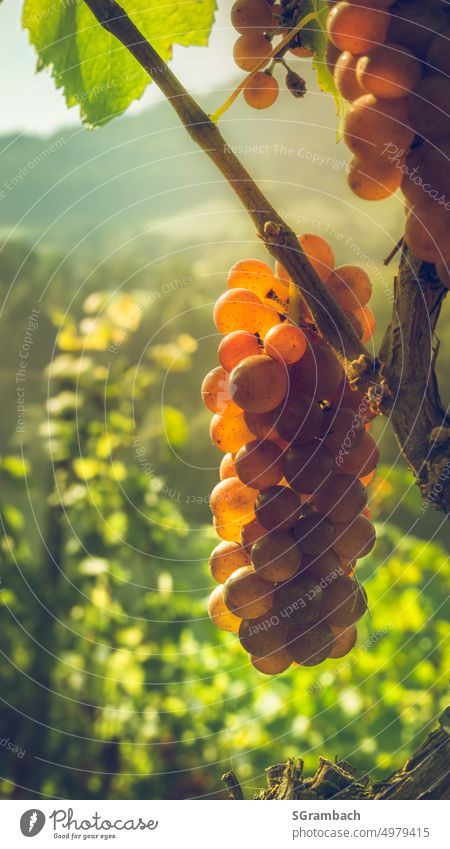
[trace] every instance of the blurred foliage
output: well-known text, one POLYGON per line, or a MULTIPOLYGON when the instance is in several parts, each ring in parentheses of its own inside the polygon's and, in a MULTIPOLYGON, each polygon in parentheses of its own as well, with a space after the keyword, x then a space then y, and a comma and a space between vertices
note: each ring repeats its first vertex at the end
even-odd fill
MULTIPOLYGON (((2 734, 25 752, 20 758, 2 743, 0 796, 24 798, 38 794, 72 798, 175 798, 224 796, 219 776, 229 768, 236 770, 249 796, 264 782, 264 767, 294 754, 303 756, 307 769, 313 769, 319 755, 338 756, 379 777, 398 766, 418 744, 445 703, 449 659, 446 638, 448 571, 440 516, 422 508, 410 474, 398 463, 382 468, 371 487, 371 500, 380 540, 359 571, 369 595, 370 612, 361 625, 358 645, 349 657, 268 680, 250 667, 234 636, 221 633, 206 619, 206 600, 211 583, 206 559, 216 540, 209 524, 208 496, 220 460, 207 439, 208 414, 201 409, 198 392, 203 373, 214 364, 215 333, 211 325, 209 282, 181 277, 182 270, 170 264, 146 281, 125 262, 102 268, 67 312, 65 308, 78 273, 70 268, 42 304, 26 381, 27 422, 24 434, 15 433, 14 411, 2 422, 1 487, 1 647, 0 714, 2 734), (164 281, 185 280, 162 295, 164 281)), ((48 258, 31 254, 27 267, 27 284, 14 291, 8 315, 13 332, 3 343, 4 383, 13 391, 20 342, 30 309, 29 280, 46 281, 48 258)))

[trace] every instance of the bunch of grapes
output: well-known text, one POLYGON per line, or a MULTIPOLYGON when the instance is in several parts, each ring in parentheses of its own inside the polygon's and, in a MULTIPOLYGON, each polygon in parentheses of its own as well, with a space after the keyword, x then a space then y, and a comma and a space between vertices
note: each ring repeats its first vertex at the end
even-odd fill
POLYGON ((258 65, 262 67, 245 82, 243 91, 244 97, 249 106, 258 109, 269 108, 276 100, 279 93, 279 85, 273 74, 274 69, 283 67, 286 72, 286 88, 297 98, 304 96, 306 89, 304 80, 287 65, 285 55, 287 51, 300 57, 312 56, 312 52, 301 45, 300 35, 295 36, 285 50, 280 50, 267 69, 263 70, 264 64, 269 65, 274 38, 286 35, 292 28, 301 14, 301 4, 289 2, 274 3, 267 0, 236 0, 231 11, 231 22, 239 35, 233 49, 233 57, 238 67, 248 73, 252 73, 258 65))
POLYGON ((339 91, 350 104, 345 118, 344 133, 345 141, 354 155, 350 165, 349 184, 355 194, 367 200, 377 200, 387 197, 400 188, 404 195, 406 211, 405 240, 410 249, 422 260, 436 264, 436 271, 444 284, 450 286, 450 276, 447 263, 450 257, 450 172, 448 166, 450 151, 450 22, 449 5, 442 0, 402 0, 393 4, 391 0, 349 0, 332 4, 327 21, 328 35, 333 46, 339 51, 334 63, 334 78, 339 91))
MULTIPOLYGON (((215 326, 223 336, 218 349, 219 366, 207 374, 202 385, 203 402, 213 413, 210 430, 212 442, 225 454, 220 465, 220 481, 212 491, 210 502, 216 531, 221 540, 210 556, 211 576, 219 583, 209 598, 209 616, 218 627, 237 634, 254 667, 267 675, 282 672, 293 663, 309 666, 347 654, 357 639, 355 624, 367 609, 366 595, 355 576, 357 560, 369 553, 375 542, 375 533, 368 508, 366 486, 373 476, 379 457, 378 446, 368 430, 376 412, 362 392, 352 389, 335 354, 319 335, 304 303, 299 324, 291 319, 293 287, 284 268, 278 263, 274 271, 260 260, 248 259, 235 263, 228 275, 228 290, 218 298, 214 311, 215 326)), ((332 247, 317 234, 302 234, 298 238, 312 265, 366 338, 373 332, 374 319, 367 303, 371 294, 371 282, 363 269, 350 265, 336 267, 332 247)))

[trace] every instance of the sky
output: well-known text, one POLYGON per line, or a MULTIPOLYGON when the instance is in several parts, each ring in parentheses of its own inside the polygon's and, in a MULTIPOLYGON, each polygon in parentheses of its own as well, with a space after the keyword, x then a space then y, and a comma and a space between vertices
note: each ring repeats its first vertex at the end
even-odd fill
MULTIPOLYGON (((23 0, 3 0, 0 7, 0 133, 23 132, 42 134, 57 131, 61 126, 80 124, 78 108, 67 109, 62 93, 56 89, 48 71, 36 72, 36 53, 28 41, 28 34, 21 27, 20 23, 23 0)), ((186 87, 194 94, 210 91, 227 81, 236 70, 231 58, 232 46, 237 34, 230 28, 228 3, 222 3, 222 10, 216 14, 216 21, 210 41, 212 53, 217 61, 209 62, 206 75, 202 59, 205 55, 205 48, 188 48, 188 60, 186 60, 186 48, 174 46, 174 59, 171 66, 186 87)), ((156 86, 150 85, 142 99, 128 110, 135 113, 144 110, 160 96, 156 86)))

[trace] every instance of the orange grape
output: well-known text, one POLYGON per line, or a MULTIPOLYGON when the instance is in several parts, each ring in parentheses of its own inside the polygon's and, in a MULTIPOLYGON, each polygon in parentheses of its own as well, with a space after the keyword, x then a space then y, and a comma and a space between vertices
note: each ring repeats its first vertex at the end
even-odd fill
POLYGON ((256 413, 263 413, 271 410, 278 406, 284 398, 287 390, 288 382, 287 369, 270 357, 263 355, 259 355, 246 358, 237 366, 233 370, 230 375, 230 394, 237 405, 246 411, 256 413))
POLYGON ((227 291, 219 297, 214 307, 213 316, 215 325, 221 333, 226 334, 236 330, 245 330, 250 333, 265 332, 279 320, 269 307, 264 305, 258 296, 245 289, 235 288, 227 291))
POLYGON ((272 531, 264 536, 253 545, 251 552, 251 561, 256 571, 266 580, 277 583, 289 579, 298 571, 301 560, 301 555, 293 537, 287 531, 272 531))
POLYGON ((341 307, 346 310, 353 310, 365 306, 368 302, 372 294, 372 285, 368 275, 361 267, 350 265, 344 265, 336 267, 328 279, 326 284, 341 307))
POLYGON ((388 32, 387 41, 402 45, 408 48, 420 59, 424 59, 431 43, 437 33, 443 31, 448 25, 448 17, 438 9, 428 8, 429 2, 425 4, 417 3, 404 6, 396 10, 395 14, 391 16, 391 20, 388 32))
POLYGON ((406 243, 413 253, 421 259, 428 262, 438 262, 450 256, 450 214, 431 199, 427 199, 410 210, 407 216, 405 230, 405 239, 406 243))
MULTIPOLYGON (((335 259, 333 251, 328 242, 322 237, 315 234, 307 233, 297 235, 298 240, 302 248, 310 263, 322 281, 326 281, 335 265, 335 259)), ((289 276, 282 264, 277 261, 275 265, 276 276, 285 283, 289 283, 289 276)))
POLYGON ((259 492, 255 502, 255 512, 256 518, 261 525, 268 530, 280 530, 287 529, 293 526, 297 520, 300 512, 300 500, 297 494, 290 488, 276 485, 259 492))
POLYGON ((450 79, 437 75, 433 75, 424 78, 408 98, 408 114, 415 131, 427 140, 435 141, 449 135, 450 79))
POLYGON ((327 21, 327 32, 332 43, 341 50, 347 50, 354 54, 363 54, 384 42, 391 16, 386 12, 368 7, 356 6, 347 2, 340 2, 331 8, 327 21))
POLYGON ((237 261, 231 268, 228 274, 227 281, 228 289, 237 288, 247 289, 255 294, 262 300, 269 298, 271 292, 274 292, 281 299, 286 298, 288 294, 284 285, 280 284, 280 282, 267 264, 259 260, 253 259, 237 261))
POLYGON ((234 465, 234 455, 228 452, 224 456, 221 461, 219 469, 219 473, 220 481, 231 477, 236 476, 236 471, 234 465))
POLYGON ((363 417, 357 414, 350 408, 341 406, 337 409, 331 408, 323 413, 323 420, 322 435, 326 445, 332 452, 336 452, 350 444, 351 447, 359 442, 362 438, 364 430, 364 421, 363 417))
POLYGON ((359 57, 347 51, 345 51, 339 54, 334 69, 334 78, 336 86, 341 95, 348 101, 352 101, 365 94, 358 81, 356 75, 356 68, 359 57))
POLYGON ((303 553, 307 555, 320 555, 332 548, 335 536, 335 528, 333 523, 330 518, 316 512, 313 512, 301 517, 297 523, 294 530, 294 535, 303 553))
POLYGON ((221 340, 218 350, 218 357, 222 367, 228 372, 232 370, 241 360, 249 356, 257 355, 262 352, 257 336, 244 330, 237 330, 228 334, 221 340))
POLYGON ((449 167, 450 151, 450 138, 448 136, 439 140, 439 145, 423 143, 412 151, 407 157, 405 173, 401 187, 403 194, 412 205, 416 205, 430 198, 436 201, 439 206, 444 206, 450 195, 450 171, 449 167))
POLYGON ((368 431, 365 430, 353 441, 350 435, 348 441, 344 441, 341 448, 335 451, 337 472, 357 477, 362 477, 368 474, 379 464, 380 452, 377 443, 368 431))
POLYGON ((248 554, 240 544, 228 541, 223 541, 215 547, 210 556, 209 561, 210 572, 213 578, 219 583, 223 584, 234 571, 244 566, 252 565, 248 554))
POLYGON ((310 577, 319 582, 321 579, 332 580, 339 575, 343 574, 341 561, 337 553, 332 548, 315 555, 309 555, 302 553, 301 570, 301 575, 310 577))
POLYGON ((289 628, 288 635, 287 651, 292 660, 303 666, 312 666, 317 665, 324 661, 330 654, 333 644, 333 636, 330 628, 325 622, 311 627, 303 626, 289 628))
POLYGON ((335 523, 336 538, 332 548, 343 558, 347 560, 354 560, 365 556, 371 551, 375 544, 376 538, 375 529, 371 521, 364 516, 358 515, 350 524, 340 523, 335 523))
POLYGON ((244 98, 248 105, 256 109, 264 109, 273 105, 277 98, 279 93, 279 86, 277 80, 269 74, 263 71, 259 71, 245 83, 243 90, 244 98))
POLYGON ((269 615, 264 616, 259 619, 244 619, 241 623, 239 630, 239 639, 244 649, 249 653, 259 657, 269 655, 276 651, 284 646, 286 638, 286 626, 273 616, 271 621, 270 612, 269 615))
POLYGON ((343 657, 349 653, 356 643, 357 635, 357 631, 355 625, 351 625, 343 628, 339 628, 335 626, 331 628, 334 640, 333 641, 333 645, 329 657, 335 659, 343 657))
POLYGON ((236 520, 226 523, 213 517, 213 524, 216 534, 224 541, 228 541, 238 543, 240 543, 242 526, 243 526, 239 520, 236 520))
POLYGON ((236 456, 235 465, 237 476, 244 484, 257 489, 263 489, 278 483, 283 476, 282 451, 276 443, 268 440, 254 440, 241 447, 236 456))
POLYGON ((364 614, 367 608, 367 604, 364 591, 353 579, 344 576, 336 578, 333 582, 327 585, 323 590, 322 613, 330 626, 344 628, 355 624, 364 614))
POLYGON ((353 153, 363 158, 368 156, 385 155, 387 150, 393 146, 398 149, 406 151, 414 139, 415 132, 410 125, 407 103, 407 98, 395 100, 379 99, 369 93, 357 99, 351 103, 347 111, 344 122, 344 138, 347 145, 353 153))
POLYGON ((314 578, 299 574, 277 586, 274 595, 274 608, 282 621, 289 625, 302 626, 318 621, 321 614, 322 589, 314 578))
POLYGON ((435 268, 440 281, 446 288, 450 288, 450 268, 445 260, 440 260, 442 261, 437 262, 435 268))
POLYGON ((250 521, 253 517, 253 511, 255 500, 255 491, 243 483, 236 477, 232 477, 221 481, 213 488, 210 499, 210 509, 218 521, 227 522, 242 518, 242 523, 250 521))
POLYGON ((317 401, 307 397, 300 398, 295 394, 289 394, 286 399, 279 412, 276 423, 277 432, 281 437, 289 443, 294 442, 308 442, 318 436, 321 430, 323 418, 323 413, 317 401))
POLYGON ((260 62, 264 59, 268 60, 272 49, 271 42, 261 33, 254 32, 241 35, 236 41, 233 48, 233 58, 238 67, 245 71, 249 72, 253 71, 260 62))
POLYGON ((211 370, 205 377, 202 383, 201 392, 203 402, 207 408, 213 412, 222 414, 226 411, 233 411, 237 414, 240 410, 232 400, 229 390, 229 377, 227 372, 222 367, 218 367, 211 370))
POLYGON ((224 599, 226 607, 241 618, 254 619, 261 617, 270 610, 273 600, 273 585, 259 576, 252 567, 246 566, 235 571, 227 580, 224 585, 224 599))
POLYGON ((211 440, 216 447, 223 452, 236 453, 243 444, 252 440, 253 434, 246 425, 242 412, 237 414, 223 415, 215 414, 212 418, 210 425, 210 432, 211 440))
POLYGON ((416 55, 402 45, 390 43, 378 47, 371 51, 368 55, 360 57, 357 64, 357 77, 359 84, 365 93, 370 93, 380 98, 395 99, 404 97, 417 86, 422 76, 422 66, 416 55))
POLYGON ((359 475, 359 479, 364 486, 367 488, 372 481, 375 475, 375 470, 374 468, 371 472, 366 475, 360 476, 359 475))
POLYGON ((347 177, 349 186, 353 193, 364 200, 375 201, 382 200, 392 195, 400 188, 403 178, 401 167, 405 161, 401 158, 398 166, 378 156, 367 155, 360 157, 352 157, 347 177))
POLYGON ((286 365, 291 364, 299 360, 305 352, 307 343, 305 335, 301 329, 295 325, 287 322, 273 326, 264 337, 264 347, 267 354, 274 359, 286 365))
POLYGON ((233 26, 239 33, 258 32, 263 32, 271 28, 273 21, 272 9, 269 3, 264 0, 236 0, 231 9, 231 22, 233 26))
POLYGON ((344 374, 341 364, 332 350, 318 338, 316 342, 308 348, 303 357, 289 368, 290 392, 313 397, 319 401, 328 400, 333 397, 341 382, 344 374))
POLYGON ((241 545, 248 551, 250 551, 253 545, 260 539, 267 534, 267 529, 262 526, 256 519, 251 519, 253 520, 247 523, 241 528, 240 537, 241 545))
POLYGON ((277 437, 277 430, 275 426, 277 421, 278 415, 277 407, 264 413, 244 412, 244 419, 249 429, 253 435, 261 439, 275 440, 277 437))
POLYGON ((255 669, 262 673, 269 675, 279 674, 288 669, 292 662, 290 656, 285 648, 282 648, 264 657, 250 655, 250 660, 255 669))
POLYGON ((283 460, 285 477, 289 483, 297 492, 306 493, 313 493, 327 481, 331 480, 334 474, 333 454, 326 446, 317 441, 293 445, 286 449, 283 460))
POLYGON ((346 475, 339 475, 333 481, 332 487, 324 487, 315 494, 313 500, 314 505, 319 512, 328 517, 334 522, 351 522, 357 515, 363 511, 367 503, 367 492, 365 488, 358 478, 346 475))
POLYGON ((223 585, 219 585, 213 589, 209 597, 208 604, 208 614, 211 620, 216 626, 222 630, 237 633, 242 620, 226 607, 224 602, 223 585))

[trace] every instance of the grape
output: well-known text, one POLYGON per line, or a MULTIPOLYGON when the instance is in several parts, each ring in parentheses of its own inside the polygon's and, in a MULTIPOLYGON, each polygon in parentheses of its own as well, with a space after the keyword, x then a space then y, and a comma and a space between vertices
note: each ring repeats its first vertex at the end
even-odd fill
POLYGON ((379 157, 366 155, 362 157, 353 157, 350 163, 348 174, 348 183, 353 193, 364 200, 373 201, 383 200, 396 192, 401 185, 403 177, 401 169, 404 160, 399 159, 399 167, 379 157))
POLYGON ((428 262, 438 262, 443 259, 447 259, 450 254, 449 240, 450 236, 450 217, 448 212, 438 205, 432 199, 428 199, 411 209, 407 216, 404 236, 406 244, 417 257, 428 262))
POLYGON ((276 424, 277 431, 280 436, 289 443, 292 442, 298 443, 303 442, 308 442, 318 436, 322 427, 323 413, 318 403, 311 398, 299 398, 289 394, 279 413, 276 424))
POLYGON ((420 59, 424 59, 431 43, 437 33, 445 29, 448 19, 441 11, 431 8, 423 8, 423 4, 415 4, 399 8, 391 18, 387 37, 387 41, 402 45, 408 48, 420 59))
POLYGON ((240 288, 247 289, 257 295, 263 302, 268 301, 271 306, 274 306, 273 297, 270 296, 274 294, 281 300, 287 299, 288 294, 285 285, 281 283, 267 264, 259 260, 253 259, 247 259, 235 263, 229 271, 227 279, 227 285, 229 289, 236 288, 240 288))
POLYGON ((253 511, 255 500, 255 490, 247 486, 236 477, 232 477, 221 481, 213 488, 210 499, 210 509, 218 521, 227 522, 242 519, 244 523, 250 521, 253 517, 253 511))
POLYGON ((272 531, 263 537, 254 544, 251 551, 251 561, 256 571, 265 579, 271 582, 277 582, 284 581, 292 577, 298 570, 301 560, 301 555, 295 542, 291 535, 285 531, 272 531))
POLYGON ((241 538, 241 523, 237 521, 226 523, 220 521, 213 517, 213 524, 216 534, 224 541, 229 541, 239 543, 241 538))
POLYGON ((442 261, 437 262, 435 268, 440 281, 446 288, 450 288, 450 271, 449 267, 443 259, 442 261))
POLYGON ((268 62, 272 47, 271 43, 262 33, 246 33, 238 38, 233 47, 233 58, 238 67, 245 71, 250 72, 254 70, 259 63, 265 58, 268 62))
POLYGON ((376 9, 389 9, 393 4, 394 0, 348 0, 349 4, 354 4, 358 6, 367 6, 376 9))
POLYGON ((211 620, 216 626, 222 630, 237 633, 240 625, 241 619, 225 607, 223 593, 224 585, 219 585, 213 589, 209 597, 208 604, 208 614, 211 620))
POLYGON ((276 409, 262 413, 258 413, 244 412, 244 419, 247 426, 253 435, 261 439, 268 439, 273 440, 277 438, 277 431, 275 426, 278 414, 276 409))
POLYGON ((301 517, 294 528, 294 534, 295 538, 298 542, 302 552, 308 555, 317 555, 322 554, 333 547, 333 543, 335 538, 335 530, 334 523, 327 517, 319 513, 313 512, 309 514, 301 517))
POLYGON ((349 449, 344 441, 342 447, 336 451, 336 472, 357 477, 363 477, 373 470, 378 464, 380 456, 380 452, 377 443, 368 431, 364 430, 362 434, 358 436, 357 441, 352 441, 349 449))
POLYGON ((257 619, 243 620, 239 628, 239 639, 244 649, 249 653, 259 657, 271 654, 284 647, 286 639, 286 625, 280 623, 279 617, 269 611, 266 615, 257 619))
POLYGON ((347 446, 346 440, 351 440, 352 445, 357 444, 362 438, 364 431, 364 422, 363 417, 356 414, 354 410, 342 406, 336 410, 332 408, 323 414, 323 428, 322 433, 327 447, 333 452, 337 452, 342 448, 347 446))
POLYGON ((290 47, 289 52, 297 57, 302 58, 310 58, 314 55, 312 50, 305 47, 299 46, 297 47, 290 47))
POLYGON ((361 558, 365 556, 371 551, 375 544, 376 536, 374 527, 370 520, 359 514, 350 524, 340 523, 335 523, 336 538, 332 548, 343 558, 349 560, 353 560, 361 558))
POLYGON ((376 417, 376 413, 372 412, 369 405, 369 400, 368 396, 356 388, 352 388, 345 377, 331 401, 333 409, 340 406, 351 408, 361 416, 366 423, 369 422, 376 417))
POLYGON ((341 95, 348 101, 352 101, 365 94, 358 81, 356 75, 356 68, 359 57, 354 55, 347 50, 339 54, 334 69, 334 78, 336 86, 341 95))
POLYGON ((327 29, 328 35, 333 44, 341 50, 347 50, 354 54, 360 54, 365 53, 384 42, 391 16, 386 12, 368 7, 356 6, 347 2, 338 2, 330 11, 327 21, 327 29))
POLYGON ((312 666, 317 665, 324 661, 329 655, 333 645, 333 636, 330 628, 326 623, 322 623, 309 628, 295 627, 288 629, 288 638, 287 651, 292 660, 303 666, 312 666))
POLYGON ((277 486, 272 486, 260 492, 257 497, 255 503, 255 514, 258 521, 263 527, 269 530, 280 530, 292 527, 295 523, 298 517, 300 510, 300 501, 297 493, 287 487, 277 486))
POLYGON ((250 558, 248 554, 242 546, 234 542, 227 541, 223 541, 215 547, 210 556, 209 561, 209 566, 212 577, 219 583, 223 584, 234 571, 240 568, 251 564, 250 558))
POLYGON ((236 476, 236 473, 234 465, 234 455, 230 453, 226 453, 222 459, 219 469, 219 474, 220 480, 224 480, 230 477, 236 476))
POLYGON ((243 444, 252 440, 253 435, 246 424, 242 413, 229 415, 213 415, 210 425, 210 432, 211 440, 217 448, 225 453, 229 452, 236 453, 243 444))
POLYGON ((364 592, 357 582, 348 577, 338 577, 331 583, 326 586, 323 591, 322 608, 322 613, 326 620, 330 626, 344 628, 354 624, 363 616, 367 608, 367 604, 364 592))
POLYGON ((408 112, 411 123, 415 131, 426 139, 435 141, 440 138, 448 136, 449 132, 450 84, 450 79, 436 75, 432 75, 424 78, 408 98, 408 112))
POLYGON ((413 206, 429 198, 435 200, 440 206, 444 205, 450 194, 450 173, 449 169, 450 147, 450 137, 439 140, 439 145, 435 146, 431 144, 424 143, 412 151, 406 159, 406 169, 401 188, 404 195, 413 206))
POLYGON ((218 350, 218 357, 221 364, 222 368, 229 372, 244 358, 260 354, 262 350, 259 343, 257 336, 241 329, 230 333, 221 340, 218 350))
POLYGON ((428 70, 440 72, 450 77, 450 28, 447 28, 431 41, 426 58, 428 70))
POLYGON ((350 522, 364 509, 367 503, 367 493, 365 488, 359 479, 346 475, 339 475, 333 481, 332 487, 324 487, 314 496, 313 501, 314 505, 318 511, 328 517, 334 522, 341 522, 345 523, 350 522))
POLYGON ((341 53, 341 51, 330 42, 328 42, 326 50, 326 63, 329 70, 331 74, 334 74, 336 63, 341 53))
POLYGON ((367 55, 359 58, 357 65, 357 79, 364 92, 372 94, 380 98, 395 99, 404 97, 418 85, 422 76, 422 66, 416 55, 402 45, 390 43, 376 48, 367 55))
MULTIPOLYGON (((302 248, 310 263, 322 281, 326 281, 335 265, 335 258, 331 247, 325 239, 315 234, 307 233, 297 235, 298 240, 302 248)), ((275 265, 276 273, 279 279, 287 283, 289 282, 289 276, 285 268, 277 261, 275 265)))
POLYGON ((350 625, 350 626, 342 628, 333 627, 331 628, 334 639, 332 648, 329 657, 335 659, 343 657, 349 653, 356 643, 357 635, 357 631, 355 625, 350 625))
POLYGON ((242 447, 236 455, 235 466, 238 477, 244 484, 257 489, 263 489, 279 483, 283 476, 282 451, 276 443, 268 440, 253 440, 242 447))
POLYGON ((267 354, 274 359, 286 365, 292 364, 300 359, 305 352, 307 343, 305 335, 300 328, 288 322, 284 322, 275 326, 268 331, 264 338, 264 347, 267 354))
POLYGON ((289 377, 292 394, 297 394, 310 396, 320 401, 332 398, 341 383, 344 373, 339 361, 331 349, 319 339, 305 352, 303 357, 289 368, 289 377))
POLYGON ((250 551, 253 545, 260 539, 267 534, 267 529, 262 526, 255 518, 252 521, 243 525, 240 535, 241 545, 248 551, 250 551))
POLYGON ((366 506, 360 513, 371 521, 373 520, 373 515, 370 509, 366 506))
POLYGON ((351 103, 347 111, 344 122, 344 138, 347 145, 353 153, 364 158, 368 156, 383 155, 393 146, 402 150, 407 150, 414 139, 415 132, 411 127, 408 113, 407 98, 397 100, 377 99, 371 93, 356 99, 351 103))
POLYGON ((288 580, 276 587, 274 595, 274 609, 279 615, 281 621, 288 625, 306 625, 318 621, 321 611, 322 589, 314 578, 300 574, 288 580))
POLYGON ((230 392, 234 402, 243 409, 250 412, 259 413, 270 411, 279 405, 285 397, 288 384, 288 376, 287 369, 271 358, 264 355, 258 355, 246 358, 237 366, 233 370, 230 375, 230 392))
POLYGON ((226 607, 241 618, 254 619, 261 617, 271 609, 273 598, 273 585, 261 578, 249 565, 235 571, 227 580, 224 585, 224 599, 226 607))
POLYGON ((301 577, 312 577, 316 582, 324 581, 329 582, 333 580, 339 575, 344 574, 340 558, 332 548, 317 555, 310 555, 302 554, 301 569, 301 577))
POLYGON ((223 414, 226 410, 235 412, 237 415, 240 411, 236 404, 232 401, 229 389, 229 380, 228 373, 220 366, 211 370, 205 377, 202 383, 201 392, 203 402, 208 409, 215 413, 219 413, 223 414))
POLYGON ((353 310, 366 305, 370 298, 372 293, 372 285, 368 275, 361 267, 350 265, 343 265, 336 268, 328 279, 326 284, 341 307, 346 310, 353 310))
POLYGON ((216 327, 221 333, 226 334, 236 330, 245 330, 250 333, 265 332, 278 321, 275 311, 264 305, 255 294, 245 289, 234 288, 226 292, 219 297, 214 307, 213 317, 216 327))
POLYGON ((375 475, 375 469, 366 475, 358 477, 362 484, 366 487, 370 486, 369 485, 372 481, 375 475))
POLYGON ((252 655, 250 656, 250 660, 253 666, 260 672, 270 675, 278 674, 284 672, 291 664, 291 659, 286 649, 282 648, 277 651, 270 654, 265 657, 260 657, 252 655))
POLYGON ((271 28, 273 21, 272 10, 270 4, 264 0, 236 0, 231 9, 231 22, 234 28, 240 33, 246 33, 250 30, 253 32, 263 32, 271 28))
POLYGON ((273 105, 277 98, 279 93, 279 88, 277 80, 269 74, 263 71, 259 71, 245 83, 243 90, 244 98, 248 105, 256 109, 264 109, 273 105))
POLYGON ((353 314, 359 323, 362 329, 361 341, 364 343, 368 342, 372 337, 375 327, 376 320, 373 311, 367 306, 353 311, 353 314))
POLYGON ((331 479, 334 473, 333 455, 328 448, 317 441, 291 446, 286 450, 284 457, 284 474, 289 484, 297 491, 303 493, 312 493, 326 482, 331 479))

